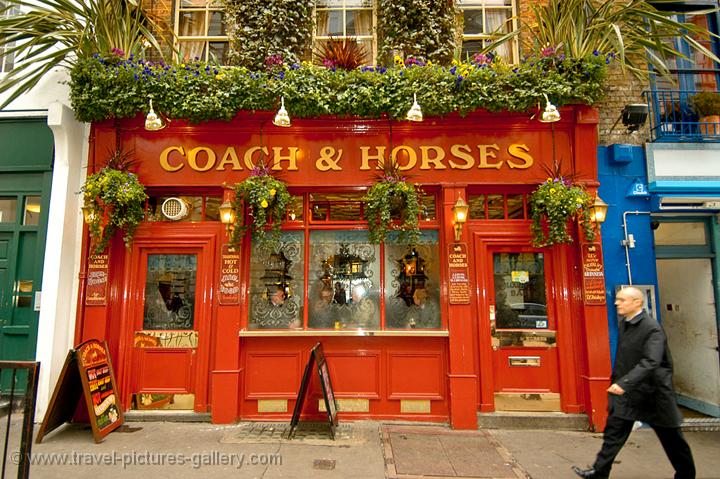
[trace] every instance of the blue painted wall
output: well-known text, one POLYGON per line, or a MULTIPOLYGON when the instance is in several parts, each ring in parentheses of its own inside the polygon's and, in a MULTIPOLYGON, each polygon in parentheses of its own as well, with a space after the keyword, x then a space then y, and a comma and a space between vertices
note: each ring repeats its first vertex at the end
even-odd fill
MULTIPOLYGON (((657 285, 657 276, 653 238, 650 216, 650 197, 631 197, 630 192, 632 184, 639 179, 647 186, 645 153, 643 147, 627 145, 613 145, 598 147, 599 196, 609 205, 606 221, 601 225, 606 284, 611 353, 613 362, 617 348, 617 315, 614 305, 614 293, 616 285, 629 284, 628 272, 624 246, 620 243, 624 239, 623 224, 623 212, 645 211, 645 214, 626 214, 628 233, 634 234, 635 248, 629 250, 629 254, 633 284, 648 284, 657 285)), ((657 303, 654 310, 659 311, 657 303)))

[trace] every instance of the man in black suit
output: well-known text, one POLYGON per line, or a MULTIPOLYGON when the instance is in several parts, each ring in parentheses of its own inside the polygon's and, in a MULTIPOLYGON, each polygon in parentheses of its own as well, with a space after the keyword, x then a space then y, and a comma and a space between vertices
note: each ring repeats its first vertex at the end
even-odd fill
POLYGON ((681 432, 682 415, 678 409, 672 383, 672 362, 663 330, 643 309, 644 295, 639 289, 631 286, 623 289, 617 293, 615 303, 619 315, 623 317, 619 324, 619 340, 616 358, 611 378, 612 384, 608 389, 609 412, 601 449, 592 468, 583 470, 573 465, 573 470, 578 476, 588 479, 608 478, 613 461, 629 437, 635 421, 641 421, 650 425, 654 430, 676 472, 674 478, 679 479, 695 479, 695 467, 691 451, 681 432))

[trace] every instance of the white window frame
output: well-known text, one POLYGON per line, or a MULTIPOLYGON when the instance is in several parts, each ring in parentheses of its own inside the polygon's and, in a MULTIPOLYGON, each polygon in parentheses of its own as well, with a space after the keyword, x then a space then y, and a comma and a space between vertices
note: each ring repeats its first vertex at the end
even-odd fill
MULTIPOLYGON (((8 57, 6 57, 5 52, 7 49, 12 48, 13 44, 10 44, 0 48, 0 75, 4 73, 8 73, 14 69, 15 65, 15 58, 13 54, 8 57)), ((19 13, 18 7, 12 7, 6 11, 4 16, 9 17, 15 15, 19 13)), ((4 1, 0 1, 0 9, 6 8, 6 4, 4 1)))
MULTIPOLYGON (((487 5, 493 0, 459 0, 457 8, 464 17, 464 10, 478 10, 483 12, 483 33, 477 34, 468 34, 462 33, 462 40, 463 44, 467 41, 487 41, 498 37, 490 32, 486 31, 485 19, 487 18, 485 11, 497 11, 499 10, 508 12, 511 20, 512 31, 518 30, 517 13, 517 0, 511 0, 511 6, 506 6, 502 5, 498 6, 494 5, 487 5)), ((517 37, 510 41, 510 51, 513 58, 503 58, 507 63, 516 64, 519 62, 519 46, 517 37)), ((465 57, 460 59, 464 61, 465 57)))
POLYGON ((183 0, 176 0, 174 10, 174 30, 176 37, 177 60, 182 61, 191 61, 195 58, 184 58, 182 50, 183 43, 192 42, 204 42, 204 56, 199 60, 206 61, 210 60, 210 43, 221 42, 229 44, 229 36, 216 36, 208 35, 208 30, 210 27, 210 20, 212 12, 223 12, 224 8, 221 2, 217 0, 208 0, 202 5, 183 6, 183 0), (202 35, 180 35, 180 17, 182 12, 204 12, 205 16, 205 29, 202 35))
POLYGON ((353 0, 339 0, 340 5, 326 6, 318 6, 321 0, 317 0, 313 16, 313 36, 312 43, 314 50, 318 41, 324 41, 332 38, 328 35, 319 35, 317 20, 318 12, 325 11, 342 11, 343 17, 343 32, 342 36, 336 35, 331 36, 333 39, 342 40, 350 38, 357 40, 370 40, 372 47, 369 52, 369 65, 375 65, 377 57, 377 46, 378 44, 376 32, 377 18, 377 3, 373 0, 370 7, 346 5, 353 0), (347 25, 345 21, 345 12, 354 10, 356 11, 371 10, 372 22, 370 35, 347 35, 347 25))

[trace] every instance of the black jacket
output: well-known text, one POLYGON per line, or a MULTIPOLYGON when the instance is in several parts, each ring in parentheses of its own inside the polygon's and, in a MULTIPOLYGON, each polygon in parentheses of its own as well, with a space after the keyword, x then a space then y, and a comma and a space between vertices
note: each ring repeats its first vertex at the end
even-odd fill
POLYGON ((644 311, 629 321, 621 319, 619 323, 619 343, 611 380, 625 390, 625 394, 620 396, 609 394, 609 412, 614 416, 630 420, 636 420, 663 427, 679 427, 682 422, 682 416, 678 408, 672 382, 672 360, 668 349, 665 335, 661 326, 644 311))

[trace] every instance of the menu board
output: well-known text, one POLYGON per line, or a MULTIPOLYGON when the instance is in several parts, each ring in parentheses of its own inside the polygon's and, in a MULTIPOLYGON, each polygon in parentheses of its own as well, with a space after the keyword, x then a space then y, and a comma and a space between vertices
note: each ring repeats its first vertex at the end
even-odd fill
POLYGON ((453 243, 449 245, 448 259, 449 275, 449 287, 448 291, 450 304, 470 304, 470 285, 468 267, 467 243, 453 243))
POLYGON ((85 304, 90 306, 99 305, 105 305, 106 301, 108 280, 108 276, 109 254, 100 254, 98 255, 91 255, 88 260, 88 271, 86 281, 85 300, 85 304))
POLYGON ((296 401, 288 435, 288 439, 292 437, 295 429, 298 425, 303 406, 312 374, 313 363, 317 364, 317 370, 321 385, 330 429, 331 437, 335 439, 335 430, 338 424, 337 415, 337 404, 335 399, 330 377, 328 366, 321 343, 318 342, 311 351, 303 376, 296 401))
POLYGON ((240 296, 240 279, 239 274, 240 256, 236 250, 226 244, 222 246, 221 265, 221 274, 219 288, 219 303, 223 305, 232 305, 239 304, 240 296))
POLYGON ((582 245, 583 283, 584 303, 590 305, 602 305, 606 304, 606 296, 604 276, 604 269, 600 243, 587 243, 582 245))
POLYGON ((50 432, 66 422, 71 421, 80 401, 80 397, 84 396, 95 442, 99 443, 108 434, 123 423, 122 407, 117 396, 113 370, 107 350, 107 343, 92 339, 85 342, 69 352, 57 383, 45 417, 36 437, 36 442, 40 443, 45 434, 50 432))

